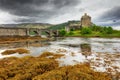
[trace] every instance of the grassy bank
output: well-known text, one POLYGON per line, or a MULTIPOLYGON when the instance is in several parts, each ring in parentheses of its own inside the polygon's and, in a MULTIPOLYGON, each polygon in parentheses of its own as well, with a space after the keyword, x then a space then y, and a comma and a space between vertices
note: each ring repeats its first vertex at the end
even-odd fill
POLYGON ((96 72, 90 69, 90 66, 87 64, 83 64, 72 66, 67 66, 59 67, 59 63, 56 60, 56 59, 61 57, 65 55, 59 54, 55 54, 48 52, 46 52, 41 55, 37 57, 27 56, 22 58, 18 58, 14 57, 1 59, 0 62, 0 80, 112 80, 106 73, 96 72))
POLYGON ((64 29, 60 30, 60 35, 62 36, 71 37, 69 36, 74 37, 120 37, 120 31, 118 30, 113 30, 112 27, 107 27, 99 26, 93 25, 95 26, 88 27, 84 27, 80 29, 75 29, 73 28, 72 30, 72 28, 68 31, 67 31, 64 29))
POLYGON ((111 37, 109 38, 116 37, 120 38, 120 31, 115 31, 111 34, 105 34, 100 32, 92 31, 92 33, 88 34, 81 34, 81 31, 79 30, 75 30, 77 31, 71 31, 70 33, 66 33, 65 36, 66 37, 104 37, 102 38, 107 37, 107 38, 111 37))

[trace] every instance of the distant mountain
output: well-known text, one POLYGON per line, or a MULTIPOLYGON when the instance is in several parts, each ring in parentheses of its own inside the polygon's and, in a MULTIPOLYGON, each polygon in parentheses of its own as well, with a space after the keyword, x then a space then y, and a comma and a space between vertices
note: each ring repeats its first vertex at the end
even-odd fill
POLYGON ((16 27, 21 24, 0 24, 0 27, 16 27))
POLYGON ((74 21, 70 21, 63 23, 55 25, 52 26, 47 29, 50 29, 55 30, 59 29, 63 29, 68 26, 75 24, 78 24, 79 26, 80 22, 81 21, 77 21, 73 20, 74 21))
POLYGON ((55 25, 46 23, 28 23, 14 24, 0 24, 0 27, 10 27, 23 28, 33 28, 46 29, 53 29, 51 30, 63 29, 67 26, 74 25, 74 24, 78 24, 79 26, 80 22, 81 21, 77 21, 73 20, 74 21, 70 21, 63 23, 55 25))
POLYGON ((0 24, 0 27, 11 27, 24 28, 38 28, 43 29, 48 28, 54 25, 46 23, 22 23, 20 24, 0 24))

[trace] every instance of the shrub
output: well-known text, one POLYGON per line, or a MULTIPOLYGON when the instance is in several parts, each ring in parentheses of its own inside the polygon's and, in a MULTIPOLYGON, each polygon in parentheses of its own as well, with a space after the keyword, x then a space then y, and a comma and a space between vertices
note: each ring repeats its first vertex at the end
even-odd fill
POLYGON ((74 34, 72 30, 71 32, 70 30, 69 35, 73 35, 74 34))
POLYGON ((90 27, 92 31, 100 31, 104 28, 101 26, 94 25, 90 27))
POLYGON ((70 29, 70 31, 74 31, 74 29, 70 29))
POLYGON ((113 32, 113 31, 112 27, 108 27, 107 30, 107 34, 112 34, 113 32))
POLYGON ((104 28, 100 31, 104 34, 112 34, 113 32, 113 31, 112 27, 102 27, 104 28))
POLYGON ((59 31, 60 36, 64 36, 67 32, 63 29, 59 31))
POLYGON ((93 31, 89 28, 82 28, 81 33, 82 34, 91 34, 92 32, 93 31))

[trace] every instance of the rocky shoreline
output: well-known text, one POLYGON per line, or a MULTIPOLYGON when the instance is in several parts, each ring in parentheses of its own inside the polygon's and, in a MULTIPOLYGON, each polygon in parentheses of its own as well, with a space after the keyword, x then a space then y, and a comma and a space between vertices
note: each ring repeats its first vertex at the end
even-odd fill
POLYGON ((90 68, 88 64, 79 64, 72 66, 64 66, 60 67, 59 65, 59 61, 55 60, 63 57, 65 56, 62 54, 57 54, 49 52, 46 52, 37 57, 27 56, 22 58, 18 58, 14 57, 6 58, 0 60, 0 80, 67 80, 65 79, 70 80, 78 80, 82 79, 83 80, 83 79, 92 80, 112 80, 108 74, 102 72, 98 72, 94 71, 91 69, 90 68))

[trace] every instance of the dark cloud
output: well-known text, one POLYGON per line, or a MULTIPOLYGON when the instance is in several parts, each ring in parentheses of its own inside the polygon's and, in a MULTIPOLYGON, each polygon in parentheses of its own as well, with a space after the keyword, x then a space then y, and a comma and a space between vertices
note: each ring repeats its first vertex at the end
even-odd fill
POLYGON ((1 20, 1 24, 2 22, 6 23, 10 21, 10 20, 16 23, 23 22, 33 22, 31 23, 38 22, 43 22, 60 23, 68 20, 75 19, 79 18, 85 12, 92 14, 93 14, 94 20, 92 20, 101 24, 110 25, 120 25, 120 11, 119 0, 114 1, 110 0, 104 0, 108 3, 104 3, 103 7, 102 5, 103 1, 95 0, 96 1, 78 0, 0 0, 0 9, 1 13, 0 17, 2 18, 1 20), (101 12, 108 9, 109 7, 109 10, 105 12, 100 16, 101 15, 97 12, 101 11, 101 12), (3 17, 3 13, 4 13, 8 14, 6 16, 4 15, 3 17), (111 6, 111 1, 113 3, 111 6), (96 5, 92 5, 95 3, 96 3, 96 5), (94 17, 94 13, 95 15, 97 17, 94 17), (6 17, 6 19, 3 18, 6 17), (110 5, 108 5, 109 3, 110 5), (115 7, 116 6, 118 7, 115 7), (100 18, 97 18, 98 17, 100 18))
POLYGON ((115 25, 120 25, 120 6, 116 6, 118 7, 115 7, 111 9, 104 13, 103 14, 103 15, 99 17, 99 21, 102 22, 106 23, 107 22, 112 22, 108 24, 112 26, 115 25))
POLYGON ((69 6, 73 6, 79 3, 77 2, 80 0, 53 0, 53 2, 55 6, 55 7, 59 8, 67 6, 71 7, 69 6))
POLYGON ((7 11, 12 14, 22 16, 36 16, 40 15, 40 16, 44 14, 46 16, 47 14, 45 13, 49 13, 50 16, 55 14, 56 12, 54 11, 58 11, 60 8, 69 7, 75 6, 78 2, 80 0, 0 0, 0 9, 5 10, 3 11, 7 11), (46 10, 46 8, 44 7, 45 9, 40 9, 44 6, 51 7, 54 7, 50 10, 46 10))

